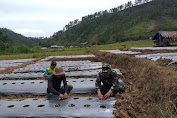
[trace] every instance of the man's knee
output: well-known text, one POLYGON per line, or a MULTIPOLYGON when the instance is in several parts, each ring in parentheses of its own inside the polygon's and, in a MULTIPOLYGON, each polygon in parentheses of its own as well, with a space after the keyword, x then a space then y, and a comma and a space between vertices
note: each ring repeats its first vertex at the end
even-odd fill
POLYGON ((121 94, 125 92, 125 88, 122 84, 121 86, 117 86, 113 93, 113 94, 120 93, 121 94))
POLYGON ((67 88, 73 89, 73 85, 71 84, 66 85, 69 87, 67 88))
POLYGON ((121 94, 125 92, 125 88, 123 87, 119 87, 118 92, 121 94))
POLYGON ((58 95, 55 95, 51 93, 47 93, 47 97, 46 95, 47 99, 59 98, 58 97, 58 95))
POLYGON ((74 85, 70 84, 66 86, 68 86, 68 93, 70 93, 70 92, 73 88, 73 86, 74 85))

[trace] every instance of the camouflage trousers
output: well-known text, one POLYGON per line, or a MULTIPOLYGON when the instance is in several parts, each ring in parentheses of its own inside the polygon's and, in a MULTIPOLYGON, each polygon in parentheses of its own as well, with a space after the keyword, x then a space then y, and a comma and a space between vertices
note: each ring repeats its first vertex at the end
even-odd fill
MULTIPOLYGON (((125 92, 125 87, 121 84, 119 83, 115 88, 113 92, 113 94, 117 94, 118 93, 123 94, 121 93, 125 92)), ((102 95, 105 95, 111 88, 112 87, 106 86, 101 86, 101 89, 100 90, 102 95)))

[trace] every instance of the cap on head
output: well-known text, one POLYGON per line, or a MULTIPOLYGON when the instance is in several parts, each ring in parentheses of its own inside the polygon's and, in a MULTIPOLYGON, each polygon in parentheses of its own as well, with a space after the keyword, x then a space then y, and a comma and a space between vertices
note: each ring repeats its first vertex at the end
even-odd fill
POLYGON ((102 67, 102 72, 108 72, 111 68, 112 67, 108 64, 103 64, 102 67))
POLYGON ((52 61, 51 63, 51 67, 53 65, 57 65, 56 61, 52 61))
POLYGON ((55 75, 61 75, 65 74, 65 73, 62 67, 60 66, 56 66, 55 69, 56 70, 52 73, 55 75))

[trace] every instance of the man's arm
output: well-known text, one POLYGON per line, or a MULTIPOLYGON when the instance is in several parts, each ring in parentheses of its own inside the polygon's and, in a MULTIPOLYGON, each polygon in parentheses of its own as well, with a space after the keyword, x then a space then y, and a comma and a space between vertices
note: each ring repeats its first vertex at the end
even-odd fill
POLYGON ((102 100, 104 99, 102 93, 101 95, 101 91, 99 90, 97 90, 98 97, 101 101, 102 100))
POLYGON ((49 76, 50 75, 45 75, 43 76, 48 78, 49 76))
POLYGON ((104 99, 106 99, 110 97, 110 96, 115 90, 118 85, 118 76, 117 72, 113 71, 114 72, 112 80, 112 85, 109 91, 104 95, 104 99))
POLYGON ((112 92, 111 88, 103 97, 105 99, 109 98, 112 93, 112 92))
POLYGON ((53 93, 54 94, 59 96, 61 94, 53 88, 52 79, 52 75, 50 75, 48 79, 48 88, 49 92, 53 93))
POLYGON ((64 89, 65 91, 64 96, 65 100, 67 98, 67 94, 68 88, 65 75, 63 75, 64 79, 63 78, 64 89))
POLYGON ((46 78, 50 77, 49 76, 48 73, 48 69, 46 69, 43 76, 46 78))
POLYGON ((103 95, 102 95, 100 90, 101 88, 101 82, 100 73, 99 75, 98 73, 97 78, 95 82, 96 89, 97 91, 98 97, 101 101, 103 99, 103 95))
POLYGON ((101 82, 100 73, 99 75, 98 73, 97 78, 95 82, 95 86, 97 91, 101 89, 101 82))
POLYGON ((113 77, 112 80, 112 84, 111 89, 113 93, 118 85, 118 76, 117 72, 114 71, 113 77))

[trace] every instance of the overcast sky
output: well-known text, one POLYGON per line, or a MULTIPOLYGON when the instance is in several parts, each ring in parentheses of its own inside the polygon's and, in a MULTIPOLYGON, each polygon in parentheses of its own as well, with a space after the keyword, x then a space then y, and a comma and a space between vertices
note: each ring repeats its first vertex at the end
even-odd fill
MULTIPOLYGON (((87 16, 89 14, 93 14, 96 12, 104 10, 110 10, 110 9, 121 5, 122 4, 126 3, 131 0, 0 0, 0 28, 7 28, 21 34, 25 36, 35 37, 48 36, 46 37, 53 35, 53 33, 63 29, 63 27, 71 21, 73 21, 78 18, 80 21, 83 16, 87 16)), ((134 3, 134 0, 131 1, 134 3)))

